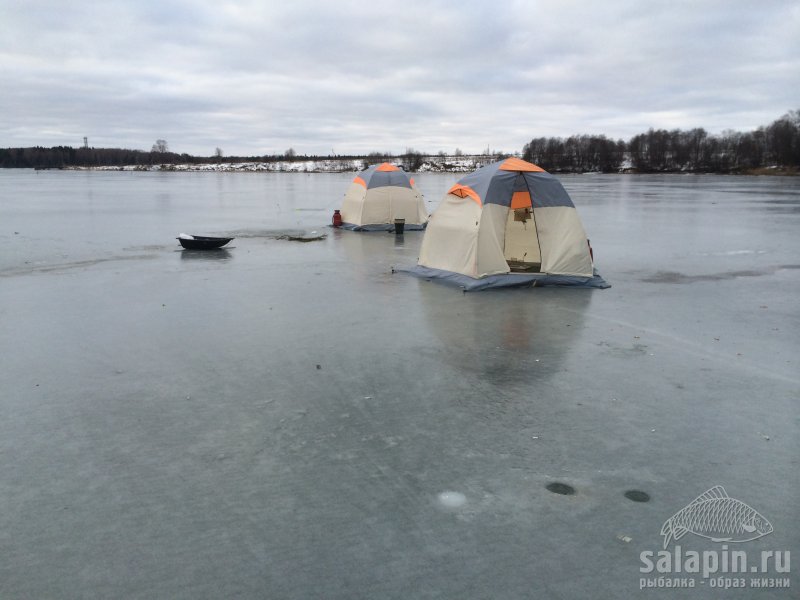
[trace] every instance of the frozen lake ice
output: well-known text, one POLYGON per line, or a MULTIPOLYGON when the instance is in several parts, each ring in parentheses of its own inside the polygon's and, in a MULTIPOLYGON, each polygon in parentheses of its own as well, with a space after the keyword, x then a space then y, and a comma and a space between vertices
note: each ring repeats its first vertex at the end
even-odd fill
MULTIPOLYGON (((583 175, 563 177, 594 247, 597 268, 613 288, 504 290, 470 293, 393 272, 391 267, 414 264, 422 234, 351 233, 326 228, 354 174, 145 173, 0 170, 0 557, 0 597, 253 598, 532 598, 675 597, 673 589, 640 590, 640 552, 662 550, 661 524, 714 484, 767 517, 775 532, 739 546, 750 553, 799 549, 797 458, 800 452, 798 333, 800 180, 793 178, 583 175), (183 232, 237 237, 224 251, 210 254, 182 252, 174 237, 183 232), (321 242, 297 243, 278 238, 291 231, 328 233, 321 242), (632 502, 624 493, 646 491, 649 502, 632 502), (575 493, 553 493, 545 486, 561 482, 575 493)), ((415 177, 432 211, 458 175, 420 174, 415 177)), ((719 544, 688 533, 680 542, 684 550, 719 550, 719 544)), ((791 590, 748 590, 747 597, 791 598, 791 590)))

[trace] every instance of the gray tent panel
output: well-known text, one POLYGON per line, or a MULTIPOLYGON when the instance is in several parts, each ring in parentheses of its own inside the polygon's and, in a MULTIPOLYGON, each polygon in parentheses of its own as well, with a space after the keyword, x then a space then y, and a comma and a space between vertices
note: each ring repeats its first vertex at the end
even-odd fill
POLYGON ((408 175, 403 171, 374 171, 367 181, 367 179, 365 179, 368 189, 387 186, 402 187, 412 189, 408 175))
POLYGON ((539 287, 550 286, 606 289, 611 287, 595 269, 593 277, 586 277, 563 275, 553 275, 542 273, 523 274, 513 273, 491 275, 478 279, 454 272, 417 265, 411 268, 399 268, 394 271, 408 273, 423 279, 435 280, 462 288, 466 291, 475 291, 487 289, 510 287, 539 287))
POLYGON ((482 199, 485 199, 494 175, 499 169, 502 163, 498 162, 480 168, 459 180, 457 183, 461 185, 467 186, 474 190, 482 199))
POLYGON ((565 189, 558 179, 549 173, 543 172, 524 172, 523 176, 531 193, 533 208, 548 207, 574 207, 574 205, 565 189))
POLYGON ((510 207, 513 192, 520 191, 526 191, 530 192, 533 208, 550 207, 575 207, 564 187, 556 177, 547 172, 515 171, 507 171, 500 168, 506 161, 500 161, 481 168, 459 180, 458 184, 470 187, 482 198, 484 204, 496 204, 510 207))

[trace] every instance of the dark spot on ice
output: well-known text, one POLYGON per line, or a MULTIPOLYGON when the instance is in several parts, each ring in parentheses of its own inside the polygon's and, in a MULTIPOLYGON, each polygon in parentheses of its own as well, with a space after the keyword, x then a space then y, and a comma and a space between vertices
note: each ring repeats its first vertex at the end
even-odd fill
POLYGON ((645 492, 637 490, 629 490, 624 493, 625 497, 632 501, 637 502, 647 502, 650 500, 650 496, 645 492))
POLYGON ((554 482, 547 484, 546 489, 551 492, 556 494, 563 495, 575 495, 575 489, 571 486, 567 484, 559 482, 554 482))

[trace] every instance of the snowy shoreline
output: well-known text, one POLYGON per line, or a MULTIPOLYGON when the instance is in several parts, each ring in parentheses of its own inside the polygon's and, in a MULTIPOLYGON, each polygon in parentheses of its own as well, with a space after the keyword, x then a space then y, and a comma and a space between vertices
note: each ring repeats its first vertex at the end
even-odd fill
MULTIPOLYGON (((76 167, 64 167, 71 170, 132 171, 218 172, 267 172, 312 173, 359 172, 377 161, 362 159, 333 159, 300 160, 229 162, 194 164, 187 163, 174 164, 76 167)), ((500 157, 480 155, 465 156, 425 157, 420 166, 413 172, 471 172, 480 167, 500 159, 500 157)), ((393 164, 403 165, 402 157, 386 159, 393 164)))
MULTIPOLYGON (((67 170, 100 171, 187 172, 248 172, 271 173, 336 173, 359 172, 378 161, 372 158, 342 159, 338 158, 320 159, 302 160, 250 161, 233 162, 197 163, 109 166, 66 166, 60 168, 67 170)), ((415 169, 406 168, 404 157, 388 157, 386 161, 404 168, 407 172, 426 173, 470 173, 481 167, 501 159, 505 156, 489 155, 437 156, 424 156, 420 165, 415 169)), ((766 176, 799 176, 800 172, 796 168, 788 167, 768 166, 759 168, 744 170, 734 173, 716 173, 700 171, 663 171, 659 174, 685 175, 690 174, 716 174, 766 176)), ((616 174, 639 174, 627 157, 616 174)), ((593 171, 585 172, 569 172, 569 174, 583 174, 600 173, 593 171)), ((558 176, 566 173, 560 171, 550 171, 558 176)))

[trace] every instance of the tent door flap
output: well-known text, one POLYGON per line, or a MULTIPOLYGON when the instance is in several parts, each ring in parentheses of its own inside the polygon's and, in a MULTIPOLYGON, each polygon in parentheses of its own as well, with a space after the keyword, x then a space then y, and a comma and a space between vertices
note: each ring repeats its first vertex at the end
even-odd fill
POLYGON ((504 257, 509 267, 512 272, 539 272, 541 267, 541 257, 536 229, 531 207, 509 210, 506 224, 504 240, 504 257))

